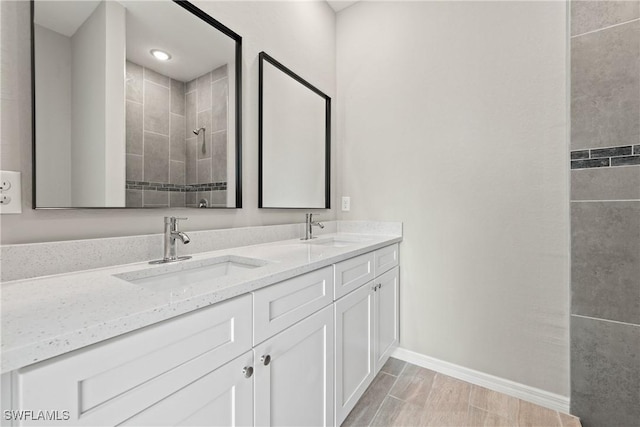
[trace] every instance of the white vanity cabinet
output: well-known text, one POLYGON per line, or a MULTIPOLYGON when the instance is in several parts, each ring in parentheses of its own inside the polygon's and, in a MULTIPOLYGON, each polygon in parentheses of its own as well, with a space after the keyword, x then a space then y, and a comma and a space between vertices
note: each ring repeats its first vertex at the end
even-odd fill
POLYGON ((216 425, 218 419, 234 419, 253 423, 246 415, 252 408, 252 377, 246 378, 242 368, 252 369, 251 359, 246 354, 251 355, 252 301, 251 294, 240 297, 157 324, 36 365, 18 370, 15 374, 14 410, 49 410, 68 411, 69 419, 55 422, 30 421, 16 422, 15 425, 75 425, 82 426, 131 424, 136 425, 163 425, 168 422, 201 424, 202 416, 212 417, 210 425, 216 425), (168 402, 187 402, 192 404, 173 405, 168 402), (220 384, 215 380, 222 377, 229 377, 220 384), (208 393, 195 399, 204 389, 208 393))
MULTIPOLYGON (((336 352, 335 424, 340 425, 348 415, 397 345, 399 337, 398 305, 399 289, 398 244, 380 249, 372 254, 375 267, 375 278, 335 302, 336 352)), ((346 269, 336 267, 336 282, 340 281, 337 274, 346 269)))
POLYGON ((341 425, 398 343, 398 248, 395 244, 299 275, 245 294, 66 354, 16 370, 2 376, 3 408, 15 411, 59 411, 61 420, 41 420, 3 421, 2 425, 127 426, 195 425, 200 426, 328 426, 341 425))

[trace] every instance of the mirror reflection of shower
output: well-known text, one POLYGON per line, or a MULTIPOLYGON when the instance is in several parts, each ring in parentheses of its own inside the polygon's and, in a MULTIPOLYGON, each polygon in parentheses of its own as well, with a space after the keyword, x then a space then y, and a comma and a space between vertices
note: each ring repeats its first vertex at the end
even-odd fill
POLYGON ((197 137, 202 131, 203 135, 203 139, 202 152, 204 154, 206 154, 206 129, 205 127, 201 127, 197 129, 195 129, 192 131, 197 137))

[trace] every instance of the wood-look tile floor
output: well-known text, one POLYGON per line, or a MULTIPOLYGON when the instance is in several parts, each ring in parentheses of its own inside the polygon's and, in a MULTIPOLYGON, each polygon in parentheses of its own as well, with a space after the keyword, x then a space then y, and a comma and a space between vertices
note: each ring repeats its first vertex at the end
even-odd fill
POLYGON ((478 426, 521 427, 581 427, 579 420, 575 417, 552 410, 500 393, 395 359, 390 358, 341 426, 457 426, 474 427, 478 426))

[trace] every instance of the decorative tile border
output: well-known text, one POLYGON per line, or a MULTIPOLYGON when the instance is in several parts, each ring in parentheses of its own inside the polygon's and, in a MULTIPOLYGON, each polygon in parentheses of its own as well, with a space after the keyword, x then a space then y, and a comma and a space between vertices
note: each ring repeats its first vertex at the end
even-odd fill
POLYGON ((634 165, 640 165, 640 145, 629 146, 620 146, 604 148, 599 148, 571 151, 571 169, 580 169, 593 168, 610 167, 634 165))
POLYGON ((136 181, 126 181, 126 189, 141 190, 151 190, 175 192, 187 192, 210 191, 222 191, 227 189, 227 182, 217 182, 185 185, 136 181))

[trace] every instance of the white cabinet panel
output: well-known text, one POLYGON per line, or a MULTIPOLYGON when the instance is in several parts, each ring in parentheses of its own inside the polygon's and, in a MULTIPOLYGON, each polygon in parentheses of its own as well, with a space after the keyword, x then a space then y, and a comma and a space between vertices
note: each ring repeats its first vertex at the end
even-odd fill
POLYGON ((336 300, 366 283, 370 281, 374 278, 374 253, 372 252, 335 264, 335 298, 336 300))
POLYGON ((251 319, 252 299, 250 294, 196 311, 58 358, 19 370, 17 377, 17 409, 26 410, 50 409, 69 410, 71 418, 64 425, 117 425, 198 379, 251 348, 251 319))
POLYGON ((12 400, 13 387, 12 382, 13 377, 11 371, 0 376, 0 421, 0 427, 11 427, 13 424, 11 419, 7 419, 5 415, 5 411, 9 411, 13 409, 12 400))
POLYGON ((325 426, 333 424, 334 338, 333 307, 329 306, 289 328, 255 348, 256 365, 255 372, 255 423, 260 426, 325 426), (263 362, 263 356, 269 356, 269 363, 263 362))
POLYGON ((385 247, 375 251, 375 275, 376 277, 398 265, 399 250, 399 246, 396 242, 396 244, 385 247))
POLYGON ((333 302, 333 267, 329 266, 324 268, 290 279, 254 292, 254 345, 263 341, 333 302))
POLYGON ((251 426, 253 422, 253 376, 247 377, 243 370, 253 366, 253 352, 249 351, 243 355, 199 379, 128 420, 120 425, 127 426, 251 426))
POLYGON ((398 314, 399 304, 399 270, 396 266, 395 268, 376 278, 374 284, 378 287, 375 293, 374 326, 375 372, 379 371, 395 348, 398 342, 399 336, 399 318, 398 314))
POLYGON ((342 423, 374 378, 373 332, 374 300, 373 282, 369 282, 353 292, 335 302, 336 353, 335 421, 338 426, 342 423))

